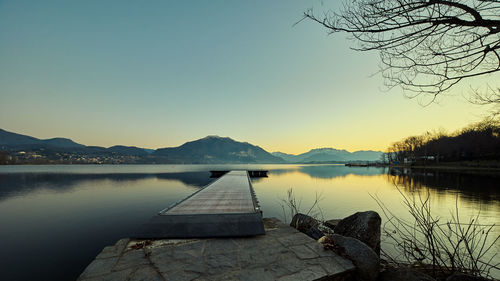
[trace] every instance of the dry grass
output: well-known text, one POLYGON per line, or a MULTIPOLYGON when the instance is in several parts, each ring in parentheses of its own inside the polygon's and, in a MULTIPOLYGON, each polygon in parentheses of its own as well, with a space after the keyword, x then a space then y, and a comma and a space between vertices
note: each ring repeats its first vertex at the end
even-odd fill
POLYGON ((320 222, 324 221, 323 213, 320 207, 319 203, 324 199, 322 195, 317 193, 315 194, 315 198, 313 202, 310 207, 304 210, 303 211, 301 207, 302 203, 302 199, 297 199, 294 193, 292 188, 287 190, 287 197, 279 199, 279 203, 282 209, 283 215, 283 220, 286 222, 290 222, 294 215, 300 213, 307 215, 315 219, 320 222))
POLYGON ((500 238, 500 234, 492 237, 495 224, 487 225, 479 223, 480 211, 467 221, 461 221, 457 197, 455 208, 449 220, 442 221, 440 217, 433 215, 429 193, 407 196, 398 188, 404 204, 411 216, 412 221, 406 221, 393 214, 380 198, 373 196, 385 215, 386 221, 382 228, 387 240, 385 242, 394 246, 397 256, 393 256, 384 251, 381 253, 392 262, 412 264, 420 268, 425 268, 427 272, 435 277, 447 275, 456 271, 489 278, 492 270, 500 270, 500 263, 494 261, 497 254, 491 251, 500 238))

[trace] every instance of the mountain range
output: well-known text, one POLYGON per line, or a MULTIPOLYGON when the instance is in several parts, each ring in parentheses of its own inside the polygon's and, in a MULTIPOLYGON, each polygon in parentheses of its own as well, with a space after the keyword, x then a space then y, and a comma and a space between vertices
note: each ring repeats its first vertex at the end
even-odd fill
POLYGON ((186 143, 178 147, 166 148, 157 149, 152 155, 163 158, 171 163, 191 163, 195 164, 204 163, 283 163, 284 160, 271 154, 260 147, 244 142, 239 142, 227 137, 212 136, 208 136, 204 138, 186 143))
POLYGON ((344 150, 338 150, 331 148, 314 149, 306 153, 295 155, 277 152, 271 154, 260 147, 246 142, 239 142, 227 137, 211 136, 185 143, 177 147, 160 148, 155 150, 131 146, 116 145, 107 148, 98 146, 88 146, 74 142, 70 139, 62 138, 40 139, 25 135, 10 132, 0 129, 0 162, 9 163, 96 163, 131 164, 140 163, 163 164, 211 164, 234 163, 308 163, 340 161, 374 161, 379 159, 381 152, 373 151, 359 151, 351 153, 344 150))
POLYGON ((345 150, 340 150, 332 148, 320 148, 316 149, 311 149, 310 151, 298 155, 288 154, 280 152, 273 152, 272 154, 283 159, 287 162, 292 163, 308 163, 331 162, 338 162, 361 161, 376 161, 380 160, 382 153, 381 151, 361 151, 349 152, 345 150))

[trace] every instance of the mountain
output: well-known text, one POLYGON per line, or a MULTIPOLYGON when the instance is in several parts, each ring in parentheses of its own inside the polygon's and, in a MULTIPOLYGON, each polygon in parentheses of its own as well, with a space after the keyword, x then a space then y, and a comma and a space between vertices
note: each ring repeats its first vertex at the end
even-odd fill
POLYGON ((301 162, 307 163, 312 162, 318 162, 337 161, 346 161, 346 159, 342 157, 335 155, 334 155, 327 153, 319 153, 312 155, 303 159, 301 162))
POLYGON ((152 155, 170 163, 192 163, 196 164, 235 163, 282 163, 285 161, 279 157, 272 155, 260 147, 244 142, 239 142, 227 137, 212 136, 208 136, 204 138, 186 143, 178 147, 157 149, 152 155))
POLYGON ((53 138, 44 140, 28 136, 10 132, 0 129, 0 146, 11 147, 16 146, 33 147, 53 147, 76 148, 81 148, 86 146, 73 142, 72 140, 65 138, 53 138))
POLYGON ((6 145, 4 146, 13 145, 25 145, 34 144, 40 141, 39 139, 32 137, 19 134, 6 131, 2 129, 0 129, 0 145, 6 145))
POLYGON ((97 146, 86 146, 65 138, 40 139, 7 131, 0 129, 0 152, 2 159, 9 159, 10 163, 98 163, 127 164, 138 163, 175 164, 202 164, 245 163, 305 163, 320 162, 373 161, 379 160, 382 151, 358 151, 351 153, 345 150, 339 150, 331 148, 323 148, 313 149, 308 152, 297 155, 276 152, 272 154, 259 147, 246 142, 239 142, 227 137, 211 136, 185 143, 178 147, 161 148, 154 150, 131 146, 116 145, 108 148, 97 146))
POLYGON ((116 145, 111 147, 107 148, 107 151, 118 154, 127 155, 143 156, 148 155, 151 153, 146 149, 141 148, 133 146, 116 145))
POLYGON ((84 145, 76 143, 70 139, 64 138, 53 138, 51 139, 41 140, 41 143, 45 145, 60 147, 71 148, 79 147, 80 148, 85 147, 84 145))
POLYGON ((297 155, 290 154, 279 152, 273 152, 271 154, 277 157, 279 157, 286 161, 287 162, 297 162, 297 155))
POLYGON ((357 151, 352 153, 345 150, 339 150, 332 148, 320 148, 316 149, 313 149, 307 152, 298 155, 288 154, 280 152, 273 152, 272 155, 283 158, 286 161, 290 163, 300 163, 323 162, 336 162, 359 161, 376 161, 380 159, 382 152, 378 151, 357 151))
POLYGON ((146 155, 153 152, 146 149, 140 148, 133 146, 126 146, 118 145, 107 148, 96 146, 86 146, 75 142, 70 139, 64 138, 38 139, 33 137, 10 132, 0 129, 0 147, 3 147, 11 149, 52 149, 58 151, 68 151, 82 153, 102 153, 126 155, 146 155))
POLYGON ((320 162, 333 161, 345 161, 350 157, 350 153, 345 150, 339 150, 331 148, 319 148, 315 149, 312 149, 308 152, 297 155, 288 154, 277 152, 272 153, 273 155, 282 157, 284 159, 288 162, 297 163, 320 162))
POLYGON ((348 160, 350 153, 345 150, 339 150, 331 148, 318 148, 316 149, 312 149, 308 152, 299 155, 302 162, 315 162, 336 161, 344 161, 348 160))
POLYGON ((381 159, 381 155, 384 153, 380 151, 374 151, 368 150, 366 151, 357 151, 352 153, 352 161, 377 161, 381 159))
POLYGON ((144 164, 149 163, 164 164, 239 163, 285 163, 284 159, 272 155, 260 147, 244 142, 238 142, 226 137, 210 136, 186 143, 178 147, 164 148, 154 150, 131 146, 116 145, 108 148, 97 146, 86 146, 65 138, 40 139, 10 132, 0 129, 0 164, 52 164, 65 163, 70 164, 74 163, 117 164, 144 164))

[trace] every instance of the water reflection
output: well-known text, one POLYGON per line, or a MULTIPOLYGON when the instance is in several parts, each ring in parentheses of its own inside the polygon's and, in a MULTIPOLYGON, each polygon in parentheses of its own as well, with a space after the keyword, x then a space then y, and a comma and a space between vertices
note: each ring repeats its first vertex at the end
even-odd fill
MULTIPOLYGON (((294 169, 282 169, 270 172, 270 177, 254 185, 264 211, 264 216, 274 216, 284 219, 283 210, 280 206, 280 199, 286 199, 286 190, 292 188, 297 200, 301 202, 301 211, 307 211, 314 201, 316 194, 320 194, 323 199, 319 204, 321 208, 320 219, 337 219, 345 217, 359 211, 374 210, 381 214, 383 222, 388 220, 373 196, 379 199, 392 213, 403 220, 411 222, 413 218, 402 201, 403 197, 400 192, 409 197, 416 195, 430 196, 430 204, 433 216, 443 222, 448 221, 458 205, 461 222, 468 221, 479 213, 479 223, 487 225, 498 224, 500 215, 500 202, 499 175, 494 173, 469 173, 446 171, 413 170, 401 171, 379 169, 375 168, 331 166, 301 166, 294 169)), ((496 226, 489 237, 495 237, 500 234, 500 227, 496 226)), ((491 253, 500 252, 500 242, 492 248, 491 253)), ((500 277, 500 272, 492 272, 495 276, 500 277)), ((383 241, 383 248, 390 247, 383 241)))
POLYGON ((297 166, 286 169, 278 169, 270 170, 269 174, 272 176, 284 176, 299 173, 306 175, 314 179, 329 179, 344 178, 350 176, 360 176, 377 177, 384 174, 387 182, 398 187, 402 187, 407 191, 412 192, 424 189, 430 189, 437 193, 449 191, 459 191, 461 196, 473 200, 481 200, 487 203, 491 203, 493 201, 500 202, 500 173, 496 172, 480 171, 473 171, 443 170, 407 169, 372 167, 347 167, 343 165, 306 165, 302 166, 297 166))
POLYGON ((380 211, 379 207, 370 195, 377 195, 395 213, 404 217, 408 212, 401 203, 401 196, 395 186, 399 186, 405 192, 430 191, 435 211, 439 216, 446 217, 454 206, 458 194, 462 214, 467 215, 483 210, 481 214, 486 222, 498 223, 500 215, 499 175, 475 175, 459 173, 424 171, 389 171, 373 167, 347 167, 340 165, 255 165, 217 166, 205 165, 79 166, 0 167, 0 241, 4 242, 0 256, 0 272, 14 280, 74 280, 102 248, 123 237, 157 212, 192 193, 212 181, 208 171, 234 169, 269 170, 269 177, 251 179, 265 217, 282 217, 282 210, 279 205, 279 198, 286 196, 287 189, 293 188, 304 209, 310 206, 317 194, 322 194, 323 199, 320 203, 325 219, 341 218, 358 211, 371 210, 380 211))
POLYGON ((116 174, 95 174, 51 173, 14 173, 0 174, 0 201, 7 199, 12 196, 22 196, 43 189, 59 192, 65 192, 70 191, 79 185, 83 182, 88 182, 89 185, 94 185, 98 186, 105 180, 113 181, 116 186, 128 182, 140 181, 147 179, 172 180, 176 180, 181 182, 185 185, 198 187, 202 187, 206 185, 211 181, 209 172, 179 172, 177 173, 160 173, 154 174, 136 173, 124 174, 120 173, 116 174))
POLYGON ((345 177, 349 175, 368 176, 379 175, 384 172, 384 168, 374 167, 347 167, 343 165, 326 165, 322 166, 303 166, 299 168, 299 172, 306 174, 313 178, 327 179, 331 179, 341 177, 345 177))
POLYGON ((270 174, 275 175, 283 175, 288 173, 299 172, 307 175, 312 178, 323 179, 331 179, 339 177, 345 177, 349 175, 370 176, 383 174, 386 169, 378 167, 348 167, 344 165, 333 164, 331 165, 310 165, 292 166, 288 168, 273 169, 269 171, 270 174))
POLYGON ((478 200, 485 204, 500 203, 500 189, 498 188, 500 183, 500 174, 488 172, 462 172, 455 170, 443 170, 407 169, 391 169, 387 175, 387 180, 397 186, 403 187, 407 192, 412 192, 429 189, 438 193, 451 192, 455 191, 459 193, 462 198, 467 198, 470 200, 478 200))

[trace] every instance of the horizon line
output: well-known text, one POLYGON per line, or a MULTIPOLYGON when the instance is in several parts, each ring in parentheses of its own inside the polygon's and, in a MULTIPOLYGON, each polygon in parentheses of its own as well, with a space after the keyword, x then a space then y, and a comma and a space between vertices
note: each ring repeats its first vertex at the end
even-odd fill
POLYGON ((148 147, 143 147, 134 145, 116 144, 109 146, 93 145, 89 145, 78 142, 73 139, 69 137, 59 136, 47 138, 42 138, 27 134, 23 133, 19 133, 0 128, 0 130, 7 132, 25 136, 35 138, 39 140, 48 140, 60 138, 61 139, 67 139, 80 145, 88 146, 92 147, 93 146, 108 148, 116 146, 133 147, 142 149, 155 150, 167 148, 173 148, 181 146, 187 143, 203 139, 212 137, 221 138, 228 138, 234 141, 243 143, 247 143, 251 145, 259 147, 263 149, 270 154, 275 153, 282 153, 295 156, 303 154, 309 152, 313 150, 326 149, 333 149, 341 151, 346 151, 350 153, 365 151, 383 152, 384 151, 371 149, 369 150, 364 149, 358 150, 350 151, 346 149, 342 149, 331 147, 323 147, 311 148, 307 151, 300 153, 296 154, 279 151, 269 151, 261 147, 261 145, 254 144, 247 141, 240 141, 228 136, 222 136, 215 134, 211 134, 206 136, 191 140, 184 141, 182 144, 175 146, 167 146, 154 148, 148 147))

